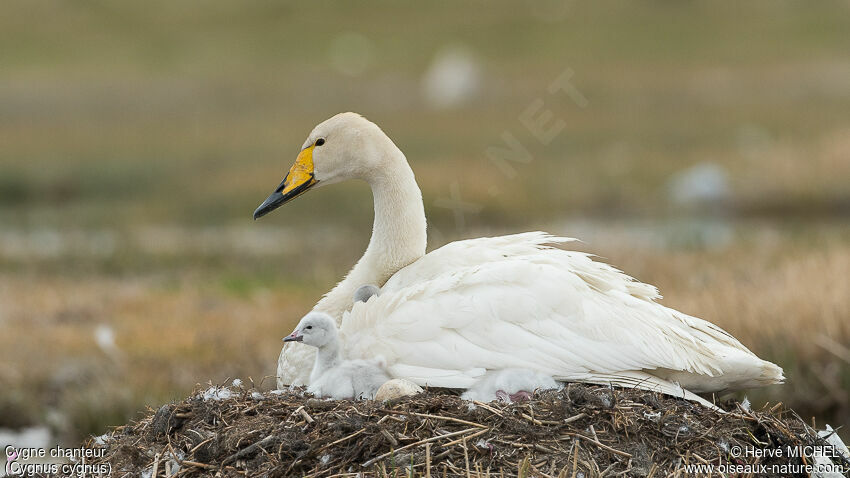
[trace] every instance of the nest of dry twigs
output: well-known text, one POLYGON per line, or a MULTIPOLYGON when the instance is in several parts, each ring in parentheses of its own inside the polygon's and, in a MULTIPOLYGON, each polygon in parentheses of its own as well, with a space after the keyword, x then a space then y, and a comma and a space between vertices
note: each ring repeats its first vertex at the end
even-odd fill
POLYGON ((297 476, 305 477, 360 476, 568 477, 579 476, 666 476, 694 463, 770 463, 803 464, 807 458, 733 456, 735 449, 771 449, 824 443, 796 414, 778 405, 753 412, 729 402, 723 406, 736 411, 724 415, 693 403, 645 391, 614 389, 598 386, 571 384, 562 391, 538 393, 530 403, 470 403, 449 392, 432 390, 388 404, 369 401, 335 401, 316 399, 300 390, 264 393, 242 388, 205 400, 202 392, 179 403, 165 405, 135 423, 119 427, 88 445, 107 448, 101 462, 111 463, 113 476, 297 476))

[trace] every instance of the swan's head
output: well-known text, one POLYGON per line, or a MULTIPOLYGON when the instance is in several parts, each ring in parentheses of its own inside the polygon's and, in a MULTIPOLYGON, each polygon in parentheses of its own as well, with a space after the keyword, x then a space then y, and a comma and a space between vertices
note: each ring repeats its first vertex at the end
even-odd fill
POLYGON ((337 328, 334 320, 329 314, 313 311, 304 316, 291 334, 283 339, 284 342, 301 342, 305 344, 320 348, 328 344, 336 338, 337 334, 337 328))
POLYGON ((379 127, 359 114, 349 112, 338 114, 316 126, 305 141, 296 160, 283 180, 277 188, 254 212, 254 219, 264 216, 280 206, 313 188, 349 179, 363 179, 368 181, 384 169, 391 153, 400 152, 379 127))

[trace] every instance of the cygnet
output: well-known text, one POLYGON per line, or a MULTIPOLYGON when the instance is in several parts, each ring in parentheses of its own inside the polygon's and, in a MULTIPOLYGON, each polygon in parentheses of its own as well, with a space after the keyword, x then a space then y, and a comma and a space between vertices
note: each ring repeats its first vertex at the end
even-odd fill
POLYGON ((379 294, 380 290, 377 286, 369 284, 360 286, 354 293, 353 298, 354 303, 361 302, 366 302, 370 298, 375 295, 379 294))
POLYGON ((484 402, 499 400, 510 403, 514 401, 525 401, 530 400, 534 391, 560 388, 558 384, 551 376, 530 369, 512 368, 506 369, 489 371, 468 389, 461 397, 466 400, 472 400, 484 402))
POLYGON ((308 392, 318 396, 336 399, 373 399, 379 387, 390 378, 379 361, 355 360, 343 360, 341 356, 340 345, 336 323, 328 314, 313 311, 305 315, 291 334, 283 339, 284 342, 294 341, 317 347, 318 351, 310 377, 308 392))

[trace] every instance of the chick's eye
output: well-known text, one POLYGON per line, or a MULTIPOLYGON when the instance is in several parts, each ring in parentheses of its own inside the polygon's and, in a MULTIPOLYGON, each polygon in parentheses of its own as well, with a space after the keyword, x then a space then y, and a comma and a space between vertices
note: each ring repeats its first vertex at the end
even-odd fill
POLYGON ((326 143, 324 138, 320 138, 316 140, 315 145, 316 146, 321 146, 326 143))
POLYGON ((313 326, 307 326, 306 329, 309 330, 313 328, 313 326))

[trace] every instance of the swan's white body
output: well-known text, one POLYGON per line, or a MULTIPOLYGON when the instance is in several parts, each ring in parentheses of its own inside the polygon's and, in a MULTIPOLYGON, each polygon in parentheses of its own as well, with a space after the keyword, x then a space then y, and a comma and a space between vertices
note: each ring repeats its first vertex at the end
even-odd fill
POLYGON ((407 378, 421 385, 458 388, 468 388, 487 371, 518 367, 536 370, 563 381, 609 382, 622 385, 633 385, 634 380, 653 380, 645 374, 676 383, 696 393, 774 384, 781 372, 775 365, 759 359, 729 334, 707 321, 692 317, 654 302, 659 297, 654 287, 640 283, 603 263, 593 261, 588 254, 546 246, 571 240, 538 233, 526 233, 509 236, 458 241, 440 248, 399 271, 382 288, 382 294, 355 306, 343 316, 340 333, 351 358, 364 358, 378 354, 387 358, 390 376, 407 378))
MULTIPOLYGON (((430 386, 467 388, 487 371, 518 367, 538 371, 562 381, 578 381, 644 388, 698 400, 681 387, 700 392, 782 383, 782 369, 757 357, 732 336, 713 324, 657 304, 658 291, 583 253, 550 247, 572 240, 538 232, 454 242, 424 255, 425 219, 419 189, 403 154, 376 125, 353 113, 341 113, 316 127, 304 145, 314 153, 316 184, 331 183, 354 177, 369 182, 375 199, 375 224, 368 250, 346 278, 317 304, 315 310, 325 311, 341 322, 340 334, 350 358, 384 357, 391 376, 430 386), (352 303, 352 293, 362 284, 377 284, 382 292, 366 302, 352 303), (317 138, 328 139, 322 146, 310 146, 317 138)), ((311 358, 305 351, 287 347, 282 351, 278 369, 278 385, 306 382, 311 358)))
POLYGON ((528 369, 512 368, 508 369, 489 371, 479 379, 461 395, 461 399, 485 402, 500 400, 511 402, 513 395, 519 392, 525 392, 532 393, 538 390, 549 390, 559 388, 559 384, 550 376, 538 371, 528 369))

